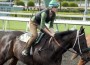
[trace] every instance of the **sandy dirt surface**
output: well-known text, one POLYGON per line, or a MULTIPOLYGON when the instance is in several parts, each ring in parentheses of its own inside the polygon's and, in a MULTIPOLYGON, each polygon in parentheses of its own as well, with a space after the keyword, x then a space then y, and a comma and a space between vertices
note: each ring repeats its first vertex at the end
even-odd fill
MULTIPOLYGON (((72 53, 68 51, 63 55, 62 64, 60 65, 77 65, 78 61, 80 57, 75 58, 77 59, 72 60, 70 59, 72 55, 72 53)), ((19 61, 17 64, 18 65, 26 65, 24 64, 23 63, 19 61)), ((8 62, 3 65, 8 65, 9 62, 8 62)), ((89 62, 85 65, 90 65, 90 62, 89 62)))

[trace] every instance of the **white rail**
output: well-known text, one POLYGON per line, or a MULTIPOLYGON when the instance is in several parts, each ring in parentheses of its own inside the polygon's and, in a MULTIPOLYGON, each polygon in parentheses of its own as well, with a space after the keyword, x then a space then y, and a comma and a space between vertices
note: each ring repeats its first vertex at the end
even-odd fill
MULTIPOLYGON (((21 15, 25 15, 29 16, 32 15, 32 13, 25 13, 15 12, 6 12, 0 11, 0 14, 8 14, 6 15, 14 14, 21 15)), ((64 17, 70 17, 83 18, 85 16, 83 15, 63 15, 59 14, 61 15, 57 14, 57 16, 64 17)), ((86 18, 90 18, 90 16, 86 15, 86 18)), ((34 12, 33 15, 34 14, 35 14, 34 12)))
POLYGON ((57 20, 53 23, 60 24, 67 24, 80 25, 90 25, 90 21, 77 20, 57 20))
MULTIPOLYGON (((7 30, 7 25, 8 21, 18 21, 27 22, 26 30, 27 32, 28 23, 30 20, 30 18, 18 17, 14 17, 4 16, 0 16, 0 20, 1 20, 6 23, 1 24, 4 25, 3 28, 5 30, 7 30)), ((90 21, 77 20, 63 20, 57 19, 59 20, 55 20, 54 22, 56 25, 59 24, 67 24, 80 25, 88 25, 89 26, 90 25, 90 21)))

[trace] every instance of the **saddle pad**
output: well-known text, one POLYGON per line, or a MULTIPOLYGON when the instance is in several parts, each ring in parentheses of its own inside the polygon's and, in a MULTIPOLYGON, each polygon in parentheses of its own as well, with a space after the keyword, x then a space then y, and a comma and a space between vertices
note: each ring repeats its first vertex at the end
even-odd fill
POLYGON ((29 38, 30 40, 31 34, 32 33, 24 33, 26 34, 22 34, 19 38, 20 40, 24 42, 28 42, 29 38))
MULTIPOLYGON (((19 38, 20 40, 27 43, 29 39, 30 39, 32 34, 29 32, 28 33, 22 34, 19 38)), ((39 43, 39 42, 43 36, 45 34, 43 33, 38 33, 38 37, 36 39, 34 43, 36 44, 39 43)))

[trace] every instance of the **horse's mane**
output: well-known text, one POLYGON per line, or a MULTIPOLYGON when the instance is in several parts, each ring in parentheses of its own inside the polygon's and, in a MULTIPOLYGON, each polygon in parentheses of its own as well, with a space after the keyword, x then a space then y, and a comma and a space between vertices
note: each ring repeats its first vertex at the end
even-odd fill
POLYGON ((56 32, 55 34, 55 38, 61 38, 74 32, 78 30, 66 30, 68 31, 56 32))

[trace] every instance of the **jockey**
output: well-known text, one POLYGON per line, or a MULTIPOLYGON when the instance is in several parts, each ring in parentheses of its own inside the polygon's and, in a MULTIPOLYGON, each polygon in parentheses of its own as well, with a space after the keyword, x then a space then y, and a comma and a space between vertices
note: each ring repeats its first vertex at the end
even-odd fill
POLYGON ((29 23, 30 27, 29 25, 30 29, 30 33, 32 34, 30 39, 28 41, 26 45, 26 48, 22 51, 22 55, 26 55, 26 57, 29 53, 29 52, 31 45, 35 40, 36 39, 38 34, 37 35, 37 30, 38 28, 41 32, 41 30, 44 31, 44 32, 52 37, 54 37, 55 31, 54 33, 53 27, 53 23, 56 16, 57 9, 59 5, 59 3, 55 0, 51 0, 49 4, 49 7, 39 12, 34 16, 32 17, 29 23), (49 25, 50 29, 44 24, 46 23, 50 23, 50 27, 49 25))

